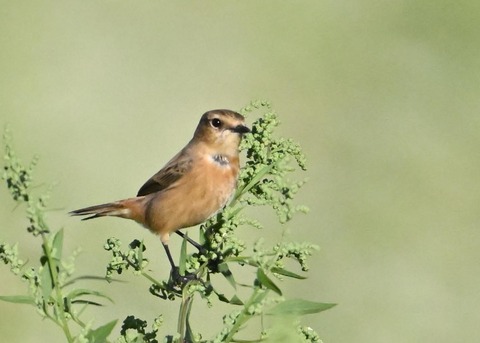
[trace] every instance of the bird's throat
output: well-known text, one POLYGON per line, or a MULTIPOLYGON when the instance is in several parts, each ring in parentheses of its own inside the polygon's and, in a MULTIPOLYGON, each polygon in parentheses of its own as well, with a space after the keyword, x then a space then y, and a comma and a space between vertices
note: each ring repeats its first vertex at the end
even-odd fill
POLYGON ((212 159, 215 163, 219 164, 219 165, 224 167, 229 165, 230 163, 230 162, 227 156, 219 154, 214 154, 216 155, 212 155, 212 159))

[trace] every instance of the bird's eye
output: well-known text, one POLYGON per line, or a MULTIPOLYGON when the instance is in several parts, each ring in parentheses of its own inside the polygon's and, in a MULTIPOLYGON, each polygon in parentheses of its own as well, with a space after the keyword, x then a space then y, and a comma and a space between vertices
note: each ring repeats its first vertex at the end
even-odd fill
POLYGON ((213 120, 212 118, 211 124, 213 127, 218 128, 221 126, 221 122, 218 118, 214 118, 213 120))

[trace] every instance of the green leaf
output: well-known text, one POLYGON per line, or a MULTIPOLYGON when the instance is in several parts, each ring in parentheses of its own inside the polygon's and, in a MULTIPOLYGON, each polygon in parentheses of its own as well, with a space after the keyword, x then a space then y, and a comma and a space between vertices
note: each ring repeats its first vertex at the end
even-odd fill
POLYGON ((45 263, 39 272, 40 281, 43 299, 46 301, 48 301, 52 292, 53 288, 53 282, 48 263, 45 263))
POLYGON ((87 289, 73 289, 67 296, 67 298, 73 303, 78 302, 80 301, 75 301, 75 299, 81 296, 94 296, 106 299, 113 303, 114 301, 108 296, 98 291, 95 291, 87 289))
POLYGON ((63 250, 63 246, 64 230, 60 229, 55 235, 53 239, 52 248, 52 257, 59 261, 61 260, 63 250))
POLYGON ((29 296, 17 295, 13 295, 15 296, 0 296, 0 300, 7 302, 21 304, 26 304, 35 305, 35 302, 33 297, 29 296))
POLYGON ((70 303, 71 304, 79 304, 90 305, 94 306, 103 307, 104 305, 98 302, 88 300, 84 300, 80 299, 79 300, 75 300, 70 303))
POLYGON ((235 280, 233 274, 230 270, 227 263, 220 263, 218 266, 218 268, 221 273, 227 280, 232 286, 235 289, 237 289, 235 280))
POLYGON ((203 246, 205 244, 206 240, 205 231, 203 227, 202 226, 199 230, 199 244, 203 246))
POLYGON ((305 279, 308 277, 300 275, 290 271, 280 268, 274 267, 270 270, 274 273, 289 277, 299 279, 305 279))
POLYGON ((291 299, 278 304, 269 312, 269 314, 278 315, 303 315, 317 313, 324 311, 336 306, 336 304, 330 303, 324 303, 316 302, 300 299, 291 299))
MULTIPOLYGON (((274 165, 272 164, 270 165, 266 165, 252 178, 248 184, 243 187, 240 191, 242 194, 247 192, 248 191, 256 184, 266 175, 273 169, 274 165)), ((237 198, 237 193, 236 196, 237 198)))
POLYGON ((142 240, 138 249, 138 266, 139 270, 141 270, 143 265, 143 257, 144 245, 143 240, 142 240))
POLYGON ((179 271, 180 275, 185 275, 186 271, 187 251, 187 243, 188 231, 184 236, 182 241, 179 265, 179 271))
POLYGON ((244 304, 240 298, 236 295, 235 295, 229 300, 224 294, 220 293, 213 288, 212 287, 213 292, 217 295, 218 299, 223 302, 235 305, 242 305, 244 304))
MULTIPOLYGON (((85 275, 83 276, 81 276, 70 279, 69 281, 64 284, 63 283, 63 287, 69 286, 73 284, 77 281, 82 280, 92 280, 103 281, 107 281, 107 280, 105 276, 85 275)), ((125 282, 127 281, 111 279, 113 280, 109 280, 111 281, 125 282)))
POLYGON ((225 259, 226 262, 234 262, 248 264, 255 266, 259 266, 257 264, 253 263, 251 257, 247 256, 230 256, 225 259))
POLYGON ((102 343, 106 342, 108 337, 114 328, 118 320, 114 320, 94 330, 89 331, 88 335, 87 333, 87 338, 89 343, 102 343))
POLYGON ((282 295, 282 293, 280 289, 275 284, 265 273, 262 268, 258 268, 257 271, 257 279, 262 285, 271 290, 275 292, 280 295, 282 295))
POLYGON ((229 302, 232 304, 237 305, 244 305, 243 301, 236 295, 234 295, 230 300, 229 302))
MULTIPOLYGON (((227 218, 228 219, 230 219, 234 217, 243 210, 244 206, 240 206, 229 212, 227 213, 229 214, 227 218)), ((228 204, 229 208, 233 208, 233 204, 228 204)))
POLYGON ((217 292, 214 288, 213 291, 217 296, 219 300, 226 303, 230 303, 230 302, 226 296, 222 293, 217 292))

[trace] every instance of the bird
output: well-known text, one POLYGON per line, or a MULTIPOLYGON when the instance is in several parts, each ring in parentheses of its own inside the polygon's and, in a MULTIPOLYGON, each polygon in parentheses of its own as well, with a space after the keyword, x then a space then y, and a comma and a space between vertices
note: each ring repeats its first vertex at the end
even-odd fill
POLYGON ((172 274, 178 274, 178 268, 175 264, 168 246, 170 235, 175 232, 185 238, 199 249, 202 249, 201 245, 190 239, 178 230, 201 224, 224 208, 232 197, 235 191, 240 168, 239 153, 239 146, 243 135, 252 131, 245 124, 245 118, 240 114, 234 111, 225 109, 215 109, 203 114, 194 132, 193 138, 162 168, 142 185, 135 197, 83 208, 68 213, 74 216, 87 216, 83 220, 110 216, 131 219, 158 235, 164 248, 171 267, 172 274))

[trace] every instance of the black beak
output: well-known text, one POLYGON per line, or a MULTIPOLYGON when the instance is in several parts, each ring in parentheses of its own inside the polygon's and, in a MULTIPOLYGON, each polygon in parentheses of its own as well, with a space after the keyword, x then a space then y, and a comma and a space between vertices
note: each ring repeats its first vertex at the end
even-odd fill
POLYGON ((242 134, 250 132, 251 130, 247 127, 243 125, 237 125, 237 126, 231 129, 234 132, 242 134))

